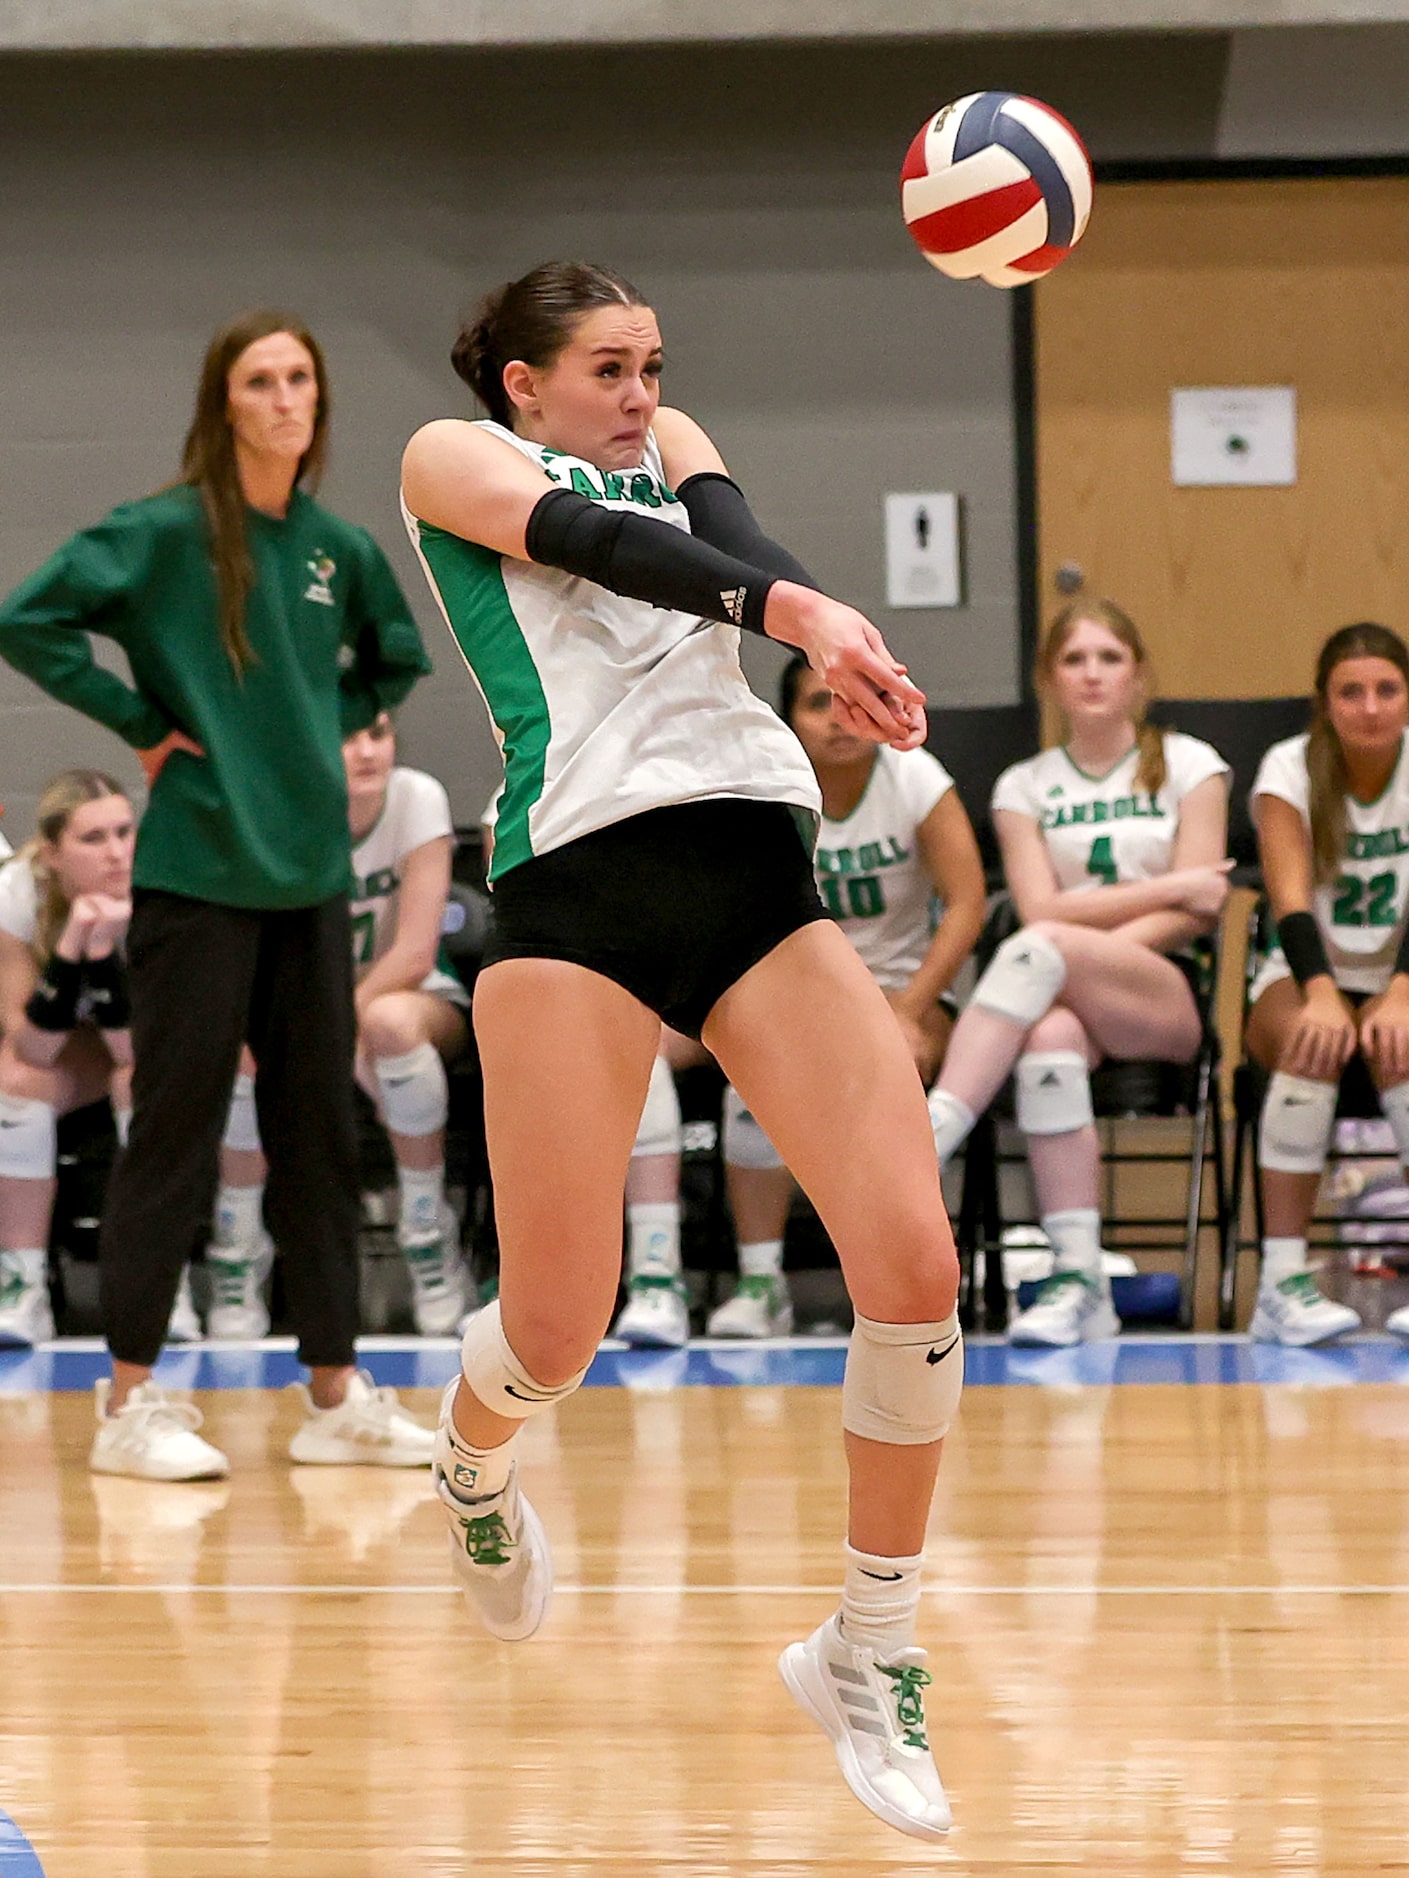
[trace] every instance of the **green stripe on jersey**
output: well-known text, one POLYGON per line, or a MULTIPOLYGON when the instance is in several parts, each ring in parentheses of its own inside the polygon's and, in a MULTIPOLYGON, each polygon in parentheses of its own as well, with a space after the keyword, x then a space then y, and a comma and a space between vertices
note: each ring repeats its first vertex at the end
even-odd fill
POLYGON ((496 825, 490 879, 533 857, 528 814, 542 794, 551 723, 542 681, 505 588, 500 554, 419 520, 417 524, 422 555, 432 574, 454 637, 477 679, 504 744, 505 788, 496 825))

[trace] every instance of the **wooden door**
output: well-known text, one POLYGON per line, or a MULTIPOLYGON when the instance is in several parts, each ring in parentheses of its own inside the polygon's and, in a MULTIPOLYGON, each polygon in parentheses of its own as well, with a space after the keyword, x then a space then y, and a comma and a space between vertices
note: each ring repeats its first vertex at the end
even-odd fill
POLYGON ((1113 597, 1136 619, 1151 646, 1160 690, 1172 698, 1281 696, 1309 688, 1315 652, 1330 630, 1353 619, 1378 619, 1409 636, 1409 177, 1114 184, 1099 188, 1089 232, 1079 251, 1036 290, 1037 457, 1041 618, 1061 602, 1054 575, 1064 562, 1082 569, 1085 593, 1113 597), (1174 387, 1293 384, 1298 394, 1298 478, 1285 488, 1175 488, 1170 473, 1170 393, 1174 387))

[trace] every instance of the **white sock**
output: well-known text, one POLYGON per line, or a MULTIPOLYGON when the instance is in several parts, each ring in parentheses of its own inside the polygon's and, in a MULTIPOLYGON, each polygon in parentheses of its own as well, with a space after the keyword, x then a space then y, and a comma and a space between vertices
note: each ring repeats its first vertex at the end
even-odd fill
POLYGON ((1263 1238, 1263 1262, 1260 1282, 1264 1287, 1275 1287, 1282 1280, 1307 1267, 1307 1242, 1304 1236, 1268 1236, 1263 1238))
POLYGON ((400 1190, 400 1215, 398 1237, 402 1245, 420 1245, 429 1243, 440 1236, 442 1207, 444 1203, 444 1163, 425 1170, 410 1169, 398 1163, 397 1171, 400 1190))
POLYGON ((869 1554, 845 1545, 847 1565, 841 1603, 841 1630, 849 1642, 871 1648, 883 1658, 915 1644, 923 1556, 891 1557, 869 1554))
POLYGON ((780 1277, 782 1270, 784 1243, 782 1239, 738 1244, 739 1271, 742 1277, 780 1277))
POLYGON ((653 1276, 678 1276, 681 1268, 680 1247, 680 1205, 678 1201, 630 1203, 627 1207, 628 1235, 628 1277, 653 1276))
POLYGON ((5 1249, 0 1252, 0 1257, 11 1270, 15 1271, 27 1288, 46 1283, 47 1276, 47 1251, 42 1248, 25 1248, 21 1249, 5 1249))
POLYGON ((262 1209, 264 1189, 262 1184, 248 1187, 221 1186, 217 1196, 215 1227, 215 1249, 217 1253, 232 1253, 245 1258, 253 1257, 257 1250, 262 1226, 262 1209))
POLYGON ((1383 1113, 1392 1130, 1401 1162, 1409 1168, 1409 1083, 1402 1083, 1380 1092, 1380 1102, 1383 1113))
POLYGON ((502 1493, 508 1482, 513 1465, 517 1433, 500 1445, 490 1449, 480 1449, 469 1444, 448 1416, 445 1425, 452 1457, 447 1483, 455 1497, 469 1504, 476 1504, 502 1493))
POLYGON ((959 1098, 943 1088, 936 1087, 930 1093, 927 1099, 937 1157, 942 1168, 964 1142, 974 1126, 976 1117, 972 1109, 959 1098))
POLYGON ((1102 1268, 1101 1215, 1096 1209, 1079 1208, 1049 1213, 1041 1216, 1041 1225, 1054 1247, 1054 1271, 1075 1271, 1092 1280, 1104 1283, 1102 1268))
POLYGON ((126 1147, 131 1126, 132 1111, 131 1107, 118 1107, 114 1105, 113 1114, 116 1134, 119 1147, 126 1147))

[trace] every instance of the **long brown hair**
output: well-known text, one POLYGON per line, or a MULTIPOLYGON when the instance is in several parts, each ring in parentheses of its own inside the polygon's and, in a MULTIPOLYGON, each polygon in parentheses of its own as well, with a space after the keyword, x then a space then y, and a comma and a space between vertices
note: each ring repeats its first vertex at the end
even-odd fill
POLYGON ((318 406, 311 443, 300 461, 295 481, 316 488, 325 463, 330 403, 325 365, 320 348, 301 321, 285 312, 263 307, 240 314, 213 336, 203 360, 193 417, 183 447, 180 479, 198 489, 209 529, 211 557, 216 577, 222 640, 236 672, 242 674, 255 658, 245 628, 245 607, 255 576, 248 542, 245 500, 237 469, 233 433, 228 414, 228 381, 231 368, 249 345, 275 334, 288 333, 307 349, 313 362, 318 392, 318 406))
POLYGON ((516 359, 538 369, 548 368, 570 340, 574 323, 584 314, 600 306, 647 306, 644 296, 628 280, 597 264, 582 262, 552 262, 539 265, 518 280, 500 286, 485 297, 458 336, 450 357, 455 372, 467 383, 495 421, 513 430, 513 407, 503 384, 504 368, 516 359))
POLYGON ((36 928, 32 949, 41 968, 48 962, 69 915, 70 904, 58 876, 40 857, 43 845, 54 846, 60 840, 76 810, 87 803, 115 796, 126 799, 126 790, 108 774, 93 769, 77 768, 60 772, 46 786, 39 799, 36 818, 37 835, 20 849, 14 860, 29 862, 36 884, 36 928))
POLYGON ((1311 826, 1314 880, 1321 885, 1334 878, 1343 860, 1346 835, 1346 798, 1350 787, 1342 746, 1330 722, 1327 702, 1330 680, 1337 665, 1351 658, 1377 657, 1395 665, 1409 686, 1409 653, 1397 633, 1375 622, 1357 622, 1338 629, 1325 642, 1318 657, 1313 696, 1313 716, 1308 735, 1306 759, 1309 782, 1308 818, 1311 826))
MULTIPOLYGON (((1131 619, 1115 602, 1100 598, 1075 600, 1052 619, 1040 649, 1035 672, 1036 686, 1045 699, 1050 700, 1055 669, 1064 645, 1078 624, 1085 621, 1104 627, 1131 652, 1145 685, 1134 718, 1139 759, 1136 776, 1136 786, 1153 798, 1166 781, 1167 771, 1163 731, 1146 720, 1151 688, 1150 661, 1142 636, 1131 619)), ((1062 734, 1068 733, 1064 723, 1062 734)))

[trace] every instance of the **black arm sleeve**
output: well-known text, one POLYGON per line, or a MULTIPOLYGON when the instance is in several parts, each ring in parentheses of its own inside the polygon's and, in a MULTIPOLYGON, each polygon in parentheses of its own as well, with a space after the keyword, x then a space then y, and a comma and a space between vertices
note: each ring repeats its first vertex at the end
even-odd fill
POLYGON ((693 536, 779 577, 821 592, 819 584, 789 552, 763 533, 741 489, 731 478, 718 472, 703 472, 688 477, 676 492, 689 515, 693 536))
POLYGON ((1293 976, 1299 986, 1303 986, 1313 977, 1330 974, 1331 970, 1323 941, 1313 915, 1308 911, 1291 912, 1277 922, 1278 939, 1293 976))
POLYGON ((36 1029, 51 1033, 71 1032, 77 1022, 77 1006, 82 989, 83 965, 81 961, 68 961, 55 954, 49 959, 25 1007, 25 1016, 36 1029))
POLYGON ((83 984, 92 1021, 99 1029, 118 1030, 128 1028, 132 1019, 123 961, 119 954, 114 952, 104 958, 85 960, 83 966, 83 984))
POLYGON ((571 490, 558 488, 546 493, 532 510, 524 537, 530 559, 591 581, 617 595, 762 633, 765 598, 778 577, 652 517, 613 513, 571 490))

